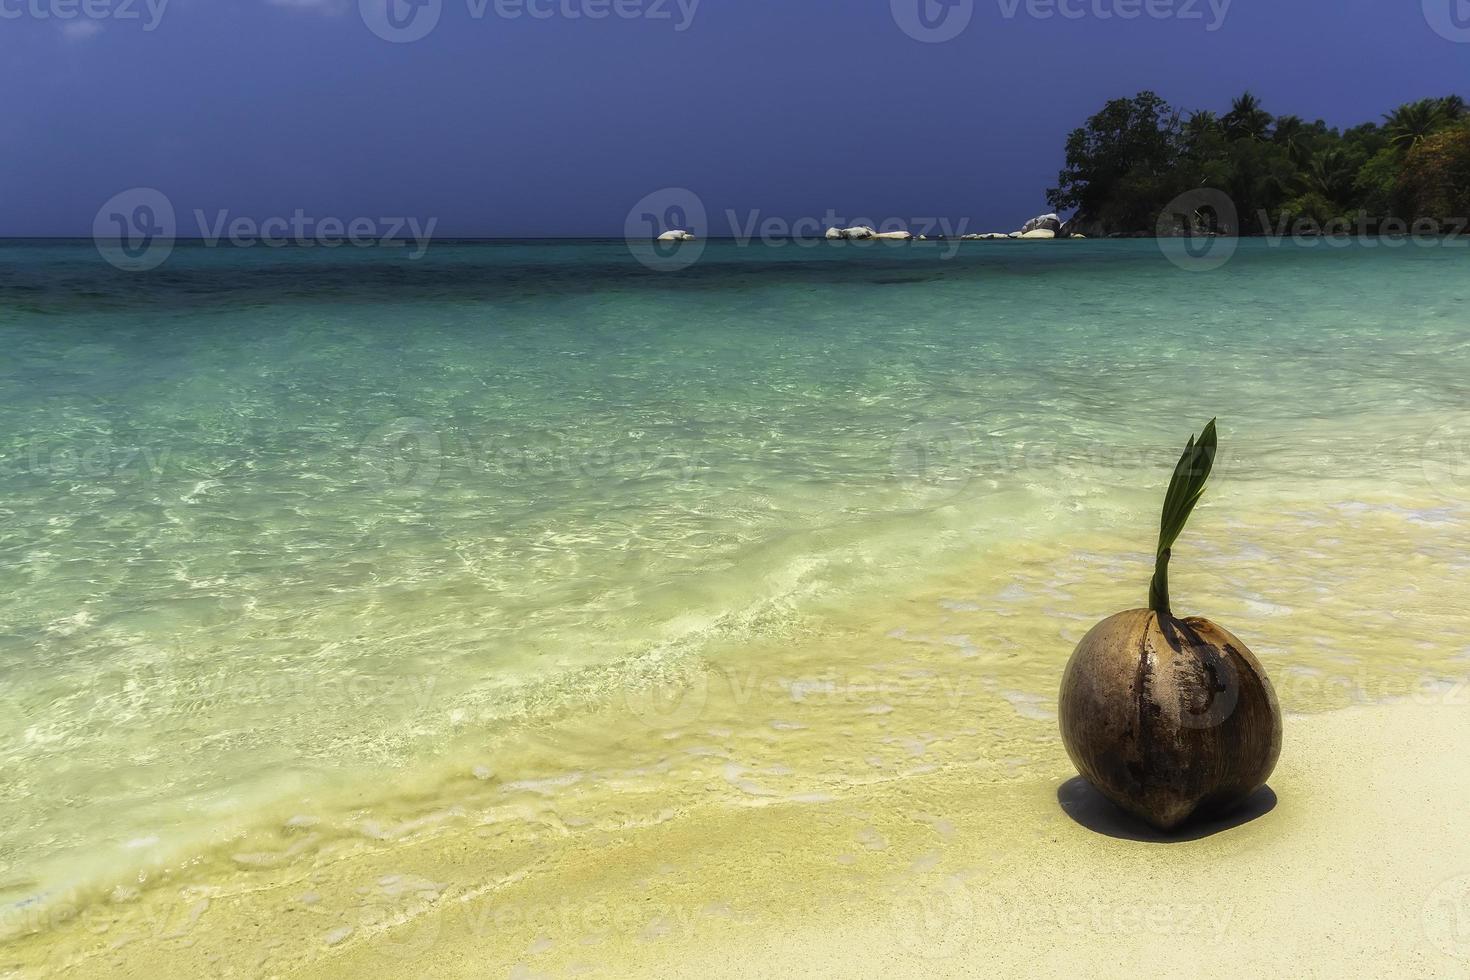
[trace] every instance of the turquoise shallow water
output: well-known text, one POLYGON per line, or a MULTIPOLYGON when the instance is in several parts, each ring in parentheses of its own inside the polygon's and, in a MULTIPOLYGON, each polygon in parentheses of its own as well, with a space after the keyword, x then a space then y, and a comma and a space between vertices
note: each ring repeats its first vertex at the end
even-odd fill
POLYGON ((1218 414, 1228 436, 1217 479, 1245 513, 1268 514, 1296 502, 1387 495, 1404 511, 1448 523, 1470 483, 1463 450, 1470 412, 1470 248, 1243 245, 1223 269, 1193 273, 1171 264, 1152 242, 987 243, 796 247, 711 242, 688 270, 650 271, 620 243, 444 244, 417 262, 389 251, 219 250, 181 244, 161 269, 136 275, 107 267, 89 244, 0 244, 0 766, 0 898, 17 905, 126 867, 137 853, 187 854, 195 837, 286 799, 372 798, 388 775, 451 758, 462 740, 598 702, 637 675, 795 630, 810 610, 855 606, 1020 537, 1058 542, 1154 510, 1158 486, 1187 434, 1218 414))

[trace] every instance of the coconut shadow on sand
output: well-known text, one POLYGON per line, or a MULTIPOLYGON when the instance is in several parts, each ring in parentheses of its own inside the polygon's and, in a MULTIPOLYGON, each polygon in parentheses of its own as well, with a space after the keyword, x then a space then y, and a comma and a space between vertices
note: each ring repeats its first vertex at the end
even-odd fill
POLYGON ((1134 818, 1116 807, 1082 777, 1076 776, 1061 784, 1055 793, 1062 810, 1078 824, 1096 833, 1120 839, 1152 843, 1178 843, 1203 839, 1248 823, 1270 812, 1277 805, 1277 796, 1268 785, 1255 792, 1238 807, 1216 817, 1189 822, 1172 833, 1161 832, 1134 818))

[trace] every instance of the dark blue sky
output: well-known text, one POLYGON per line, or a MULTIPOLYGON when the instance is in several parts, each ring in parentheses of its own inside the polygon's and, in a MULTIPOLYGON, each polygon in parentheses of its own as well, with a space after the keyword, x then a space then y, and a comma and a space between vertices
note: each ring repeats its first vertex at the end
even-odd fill
POLYGON ((443 0, 434 30, 412 43, 388 43, 367 28, 384 1, 318 0, 169 0, 153 31, 146 0, 85 0, 97 5, 129 3, 139 19, 40 17, 83 0, 0 0, 0 188, 0 235, 88 235, 100 204, 131 186, 158 187, 179 210, 181 234, 190 234, 192 209, 265 217, 274 215, 438 217, 438 235, 617 235, 633 203, 657 188, 684 185, 699 194, 720 234, 726 209, 768 215, 970 219, 970 231, 1007 230, 1040 211, 1060 164, 1065 135, 1108 98, 1151 87, 1178 105, 1220 109, 1248 86, 1272 109, 1344 125, 1370 119, 1413 97, 1470 91, 1470 1, 1372 0, 1234 0, 1214 31, 1220 0, 1172 0, 1200 18, 1099 18, 1131 0, 1065 0, 1081 18, 1039 17, 1035 0, 976 0, 969 26, 951 41, 922 44, 898 26, 921 24, 910 0, 700 0, 689 23, 675 0, 617 0, 626 14, 659 6, 669 17, 569 18, 615 0, 497 0, 540 4, 547 18, 497 16, 495 0, 476 19, 471 0, 443 0))

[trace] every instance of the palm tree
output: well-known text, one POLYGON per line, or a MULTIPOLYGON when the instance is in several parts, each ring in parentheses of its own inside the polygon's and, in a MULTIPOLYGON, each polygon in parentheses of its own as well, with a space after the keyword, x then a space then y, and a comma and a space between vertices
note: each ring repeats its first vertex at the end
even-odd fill
POLYGON ((1191 111, 1185 125, 1188 130, 1202 132, 1213 128, 1219 125, 1219 116, 1214 112, 1207 110, 1191 111))
POLYGON ((1233 101, 1231 111, 1224 116, 1223 121, 1227 133, 1232 140, 1245 139, 1261 142, 1267 138, 1272 122, 1272 115, 1263 109, 1259 98, 1247 91, 1233 101))
POLYGON ((1304 167, 1310 155, 1309 132, 1305 122, 1297 115, 1286 115, 1276 120, 1273 136, 1274 142, 1283 147, 1289 160, 1300 169, 1304 167))
POLYGON ((1464 104, 1457 96, 1447 99, 1423 99, 1401 106, 1385 116, 1390 145, 1400 150, 1407 151, 1418 145, 1421 141, 1446 124, 1455 120, 1463 112, 1464 104))
POLYGON ((1302 181, 1307 191, 1319 194, 1333 204, 1339 204, 1350 199, 1358 171, 1341 147, 1334 147, 1314 156, 1302 177, 1302 181))
POLYGON ((1200 147, 1211 141, 1223 131, 1219 118, 1215 113, 1205 110, 1191 112, 1181 127, 1182 144, 1187 148, 1195 148, 1200 147))

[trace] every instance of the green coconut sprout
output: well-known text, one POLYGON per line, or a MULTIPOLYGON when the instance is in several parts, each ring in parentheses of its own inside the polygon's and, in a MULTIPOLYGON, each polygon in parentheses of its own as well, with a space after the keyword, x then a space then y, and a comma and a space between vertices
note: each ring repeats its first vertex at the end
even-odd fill
POLYGON ((1163 616, 1171 615, 1168 572, 1172 549, 1204 491, 1217 451, 1216 420, 1212 419, 1197 439, 1191 436, 1173 474, 1164 502, 1154 575, 1151 582, 1149 608, 1163 616))
POLYGON ((1163 510, 1149 608, 1123 611, 1094 626, 1079 642, 1063 674, 1057 710, 1063 743, 1081 775, 1115 805, 1166 833, 1195 817, 1223 813, 1245 801, 1267 782, 1281 753, 1282 725, 1279 704, 1265 671, 1241 639, 1203 616, 1176 617, 1169 602, 1168 567, 1173 547, 1202 495, 1216 456, 1216 428, 1213 419, 1198 438, 1191 437, 1169 483, 1163 510))

